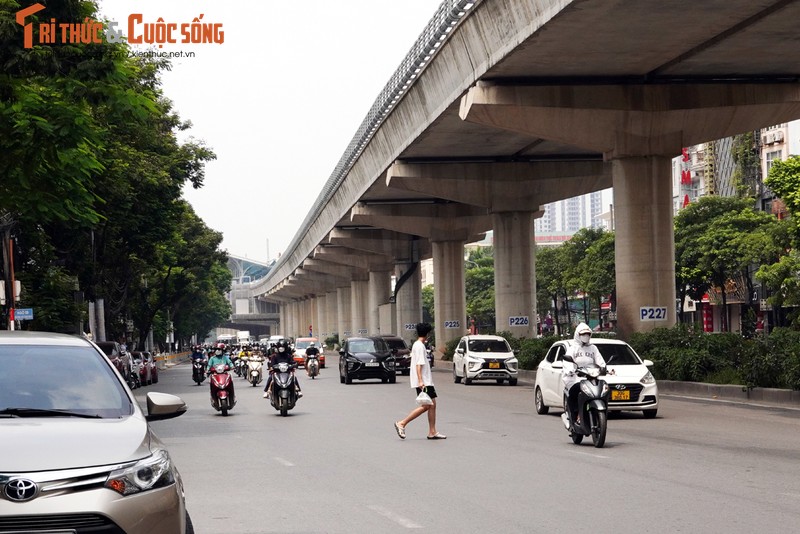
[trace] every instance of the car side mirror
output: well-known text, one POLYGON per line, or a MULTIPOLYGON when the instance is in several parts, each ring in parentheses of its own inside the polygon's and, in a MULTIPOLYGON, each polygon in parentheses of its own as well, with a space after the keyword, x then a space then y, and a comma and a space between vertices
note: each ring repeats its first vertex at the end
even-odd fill
POLYGON ((342 349, 341 349, 338 351, 341 356, 344 356, 345 355, 345 351, 342 349))
POLYGON ((513 349, 512 352, 515 356, 519 354, 519 349, 513 349))
POLYGON ((562 356, 562 360, 564 361, 568 361, 569 362, 574 363, 574 360, 572 356, 567 354, 566 354, 562 356))
POLYGON ((456 352, 460 354, 464 354, 464 349, 462 348, 458 348, 457 347, 456 352))
POLYGON ((654 362, 652 360, 646 359, 644 361, 643 359, 643 364, 648 367, 650 367, 654 366, 654 362))

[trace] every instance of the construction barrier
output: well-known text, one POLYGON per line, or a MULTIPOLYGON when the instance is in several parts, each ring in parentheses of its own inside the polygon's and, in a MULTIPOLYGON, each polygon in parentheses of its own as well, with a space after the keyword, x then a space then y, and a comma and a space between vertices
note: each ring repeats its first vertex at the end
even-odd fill
POLYGON ((162 370, 167 368, 170 365, 174 365, 181 358, 186 357, 191 353, 187 352, 178 352, 176 353, 158 353, 155 357, 157 364, 158 369, 162 370))

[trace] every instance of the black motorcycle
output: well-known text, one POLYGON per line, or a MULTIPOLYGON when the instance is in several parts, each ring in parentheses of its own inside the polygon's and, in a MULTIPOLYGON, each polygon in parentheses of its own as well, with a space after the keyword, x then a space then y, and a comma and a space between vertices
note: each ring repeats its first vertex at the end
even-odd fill
POLYGON ((203 359, 198 358, 192 360, 192 378, 198 386, 205 380, 206 375, 205 371, 206 369, 207 359, 203 358, 203 359))
MULTIPOLYGON (((609 389, 606 381, 599 378, 605 370, 593 365, 586 367, 578 367, 575 372, 581 380, 576 384, 579 389, 577 404, 580 422, 571 421, 571 412, 568 407, 568 390, 564 390, 564 413, 563 417, 565 426, 569 432, 573 443, 580 444, 585 436, 591 436, 595 447, 599 448, 603 447, 606 437, 609 389)), ((564 355, 563 360, 575 362, 570 355, 564 355)))
POLYGON ((284 416, 288 416, 288 411, 294 408, 298 398, 296 388, 294 371, 298 364, 283 362, 272 364, 272 379, 268 393, 269 400, 271 405, 284 416))

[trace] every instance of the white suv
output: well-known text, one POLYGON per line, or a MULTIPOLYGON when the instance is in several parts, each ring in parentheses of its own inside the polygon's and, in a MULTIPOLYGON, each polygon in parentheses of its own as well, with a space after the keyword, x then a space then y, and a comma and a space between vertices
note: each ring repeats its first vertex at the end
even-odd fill
POLYGON ((516 386, 518 381, 518 361, 514 352, 503 337, 494 335, 469 335, 461 338, 455 350, 453 358, 453 377, 455 383, 459 383, 463 380, 464 385, 469 385, 475 380, 496 380, 499 385, 507 380, 509 385, 516 386))

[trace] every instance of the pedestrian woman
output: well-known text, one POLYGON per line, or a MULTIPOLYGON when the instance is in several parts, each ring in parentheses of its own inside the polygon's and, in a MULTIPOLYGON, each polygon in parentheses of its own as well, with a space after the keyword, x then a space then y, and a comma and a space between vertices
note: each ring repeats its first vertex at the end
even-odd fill
POLYGON ((446 439, 446 436, 436 431, 436 402, 437 394, 434 387, 430 366, 428 361, 425 343, 428 335, 432 329, 431 325, 427 323, 418 323, 416 327, 417 339, 412 346, 411 357, 410 387, 415 389, 418 396, 424 390, 432 400, 433 404, 419 406, 410 412, 406 418, 394 424, 396 432, 401 439, 406 439, 405 428, 407 424, 426 412, 429 426, 427 439, 446 439))

